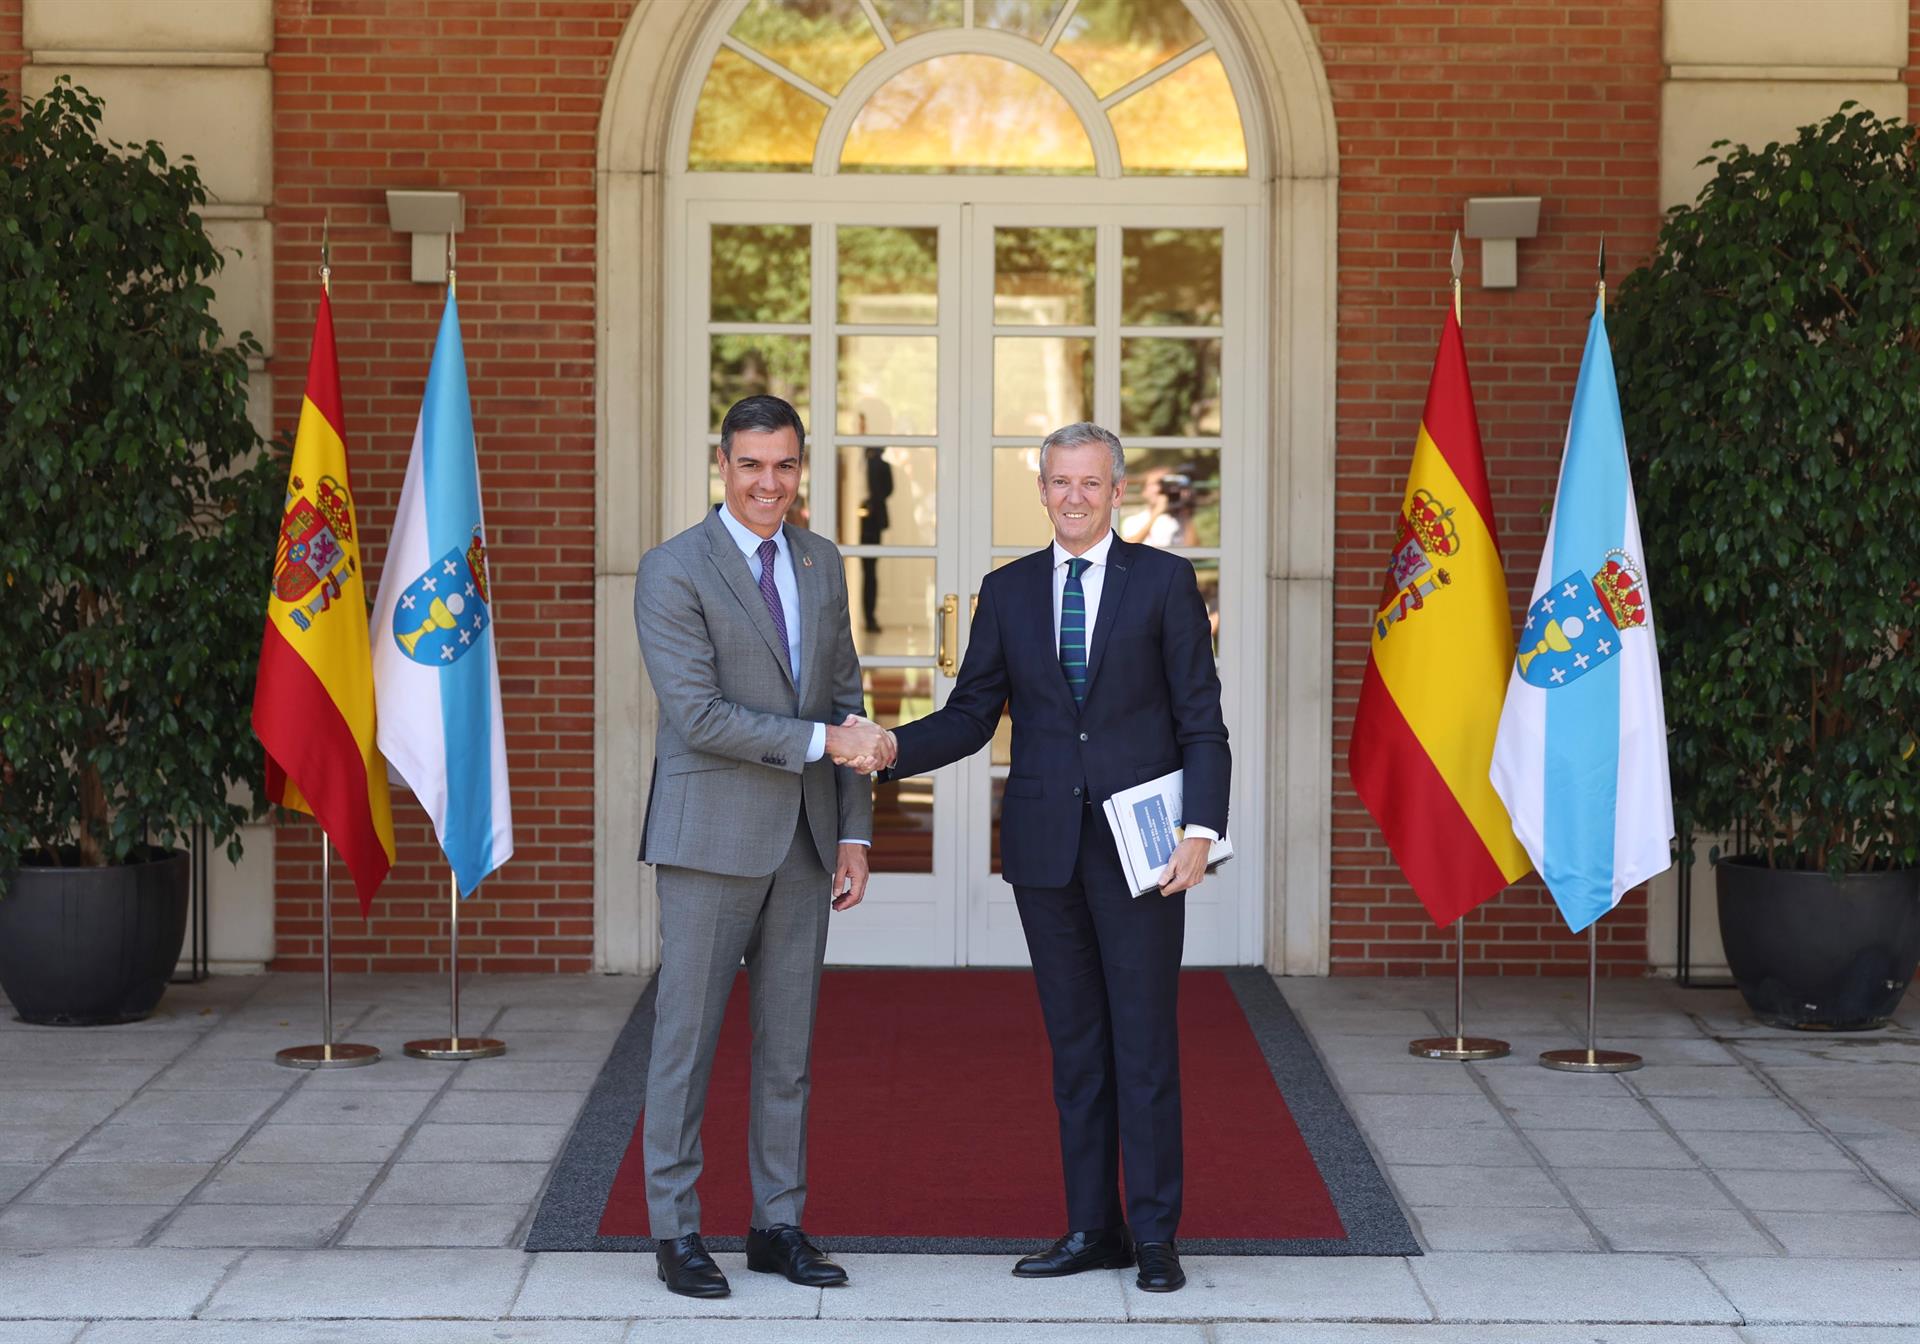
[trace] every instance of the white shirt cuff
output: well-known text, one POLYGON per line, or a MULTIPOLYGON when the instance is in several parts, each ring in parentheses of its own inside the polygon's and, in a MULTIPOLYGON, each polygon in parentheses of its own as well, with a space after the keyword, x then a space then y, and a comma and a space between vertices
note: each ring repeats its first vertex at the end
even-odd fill
POLYGON ((1202 838, 1211 842, 1216 841, 1220 838, 1218 833, 1207 827, 1191 823, 1184 828, 1184 838, 1202 838))
POLYGON ((826 725, 822 723, 814 723, 812 734, 804 759, 807 764, 820 760, 825 755, 826 731, 826 725))
POLYGON ((867 840, 848 838, 844 838, 839 841, 840 844, 854 844, 870 848, 872 844, 872 840, 867 840))

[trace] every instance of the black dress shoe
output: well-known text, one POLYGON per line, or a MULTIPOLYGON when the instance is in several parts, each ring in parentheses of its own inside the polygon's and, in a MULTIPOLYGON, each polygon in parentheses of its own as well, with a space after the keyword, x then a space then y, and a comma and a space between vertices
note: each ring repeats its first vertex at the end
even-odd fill
POLYGON ((1059 1239, 1048 1250, 1022 1257, 1011 1272, 1018 1277, 1059 1277, 1097 1269, 1124 1268, 1134 1263, 1124 1227, 1086 1232, 1073 1232, 1059 1239))
POLYGON ((780 1224, 764 1229, 750 1229, 746 1242, 747 1265, 750 1270, 766 1273, 779 1273, 793 1283, 810 1287, 844 1286, 848 1280, 846 1271, 810 1242, 799 1226, 780 1224))
POLYGON ((698 1232, 670 1240, 660 1239, 656 1252, 658 1276, 673 1293, 694 1298, 722 1298, 730 1295, 730 1286, 724 1275, 706 1249, 698 1232))
POLYGON ((1137 1287, 1143 1291, 1154 1292, 1171 1292, 1182 1288, 1187 1282, 1174 1242, 1142 1242, 1137 1245, 1139 1271, 1136 1280, 1137 1287))

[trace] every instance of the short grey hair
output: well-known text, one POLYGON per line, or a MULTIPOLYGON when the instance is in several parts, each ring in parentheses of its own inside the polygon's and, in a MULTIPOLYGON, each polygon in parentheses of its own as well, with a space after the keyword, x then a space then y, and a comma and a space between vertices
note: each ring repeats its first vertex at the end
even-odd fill
POLYGON ((1065 448, 1096 444, 1105 445, 1110 452, 1114 480, 1119 481, 1127 475, 1124 451, 1120 441, 1112 432, 1090 421, 1082 421, 1062 427, 1047 435, 1041 444, 1039 462, 1039 474, 1045 478, 1049 451, 1056 447, 1065 448))

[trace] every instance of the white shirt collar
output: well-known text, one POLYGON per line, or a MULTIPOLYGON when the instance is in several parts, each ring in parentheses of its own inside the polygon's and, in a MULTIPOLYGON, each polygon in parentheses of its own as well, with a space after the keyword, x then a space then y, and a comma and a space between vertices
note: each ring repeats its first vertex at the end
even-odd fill
MULTIPOLYGON (((732 515, 731 511, 722 503, 716 507, 720 518, 740 550, 750 558, 755 558, 764 539, 754 533, 732 515)), ((775 542, 776 554, 783 555, 787 552, 783 525, 771 539, 775 542)))
MULTIPOLYGON (((1079 557, 1088 561, 1090 566, 1105 566, 1116 533, 1110 528, 1102 538, 1079 557)), ((1055 540, 1052 544, 1052 565, 1057 569, 1065 565, 1074 557, 1055 540)))

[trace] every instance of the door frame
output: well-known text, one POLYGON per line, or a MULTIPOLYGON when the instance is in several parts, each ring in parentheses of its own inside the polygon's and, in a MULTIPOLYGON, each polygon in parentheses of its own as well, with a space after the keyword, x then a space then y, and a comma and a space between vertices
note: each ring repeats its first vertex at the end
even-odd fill
MULTIPOLYGON (((1189 0, 1210 30, 1235 87, 1252 160, 1267 171, 1234 185, 1256 185, 1265 218, 1250 236, 1268 266, 1258 299, 1271 318, 1248 332, 1249 360, 1266 389, 1248 442, 1268 444, 1265 510, 1273 523, 1264 542, 1267 637, 1265 772, 1249 784, 1248 813, 1258 812, 1265 839, 1249 855, 1264 877, 1264 966, 1278 973, 1326 974, 1330 941, 1331 743, 1338 153, 1330 85, 1299 0, 1189 0)), ((669 351, 677 339, 667 313, 675 273, 673 196, 685 179, 684 107, 691 103, 737 0, 642 1, 628 21, 612 60, 596 155, 597 245, 595 644, 595 956, 603 972, 645 973, 658 964, 658 924, 651 869, 635 862, 652 752, 653 708, 632 628, 633 576, 643 551, 686 524, 668 516, 660 486, 674 437, 663 410, 669 351)), ((976 179, 983 201, 1010 187, 1029 201, 1048 179, 976 179)), ((838 177, 832 182, 845 200, 887 179, 838 177)))

